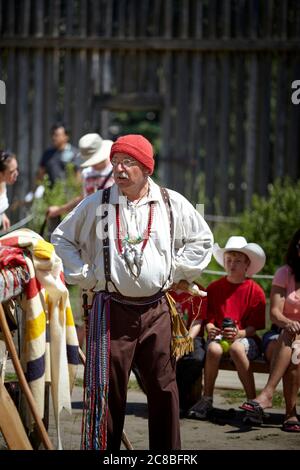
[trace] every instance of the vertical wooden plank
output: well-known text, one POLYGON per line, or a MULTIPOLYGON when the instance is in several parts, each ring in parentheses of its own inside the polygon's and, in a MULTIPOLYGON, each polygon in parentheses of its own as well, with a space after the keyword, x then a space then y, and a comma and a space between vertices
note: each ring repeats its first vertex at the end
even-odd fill
POLYGON ((246 57, 241 53, 237 53, 235 56, 235 73, 236 79, 235 88, 231 90, 234 101, 235 127, 235 147, 232 161, 232 165, 234 169, 233 187, 234 193, 234 207, 236 213, 240 213, 244 207, 244 201, 246 185, 245 166, 245 126, 246 104, 245 96, 246 76, 246 57))
MULTIPOLYGON (((257 116, 258 83, 258 71, 257 56, 254 52, 249 55, 249 81, 248 94, 247 117, 246 151, 246 191, 245 202, 247 207, 249 207, 254 191, 256 156, 257 144, 257 124, 256 120, 257 116)), ((249 12, 249 36, 253 39, 257 38, 258 26, 258 4, 257 0, 249 0, 250 11, 249 12)))
POLYGON ((257 184, 256 188, 259 195, 263 196, 267 196, 267 187, 269 182, 270 174, 270 111, 271 89, 271 58, 269 54, 262 54, 259 58, 259 76, 258 111, 259 132, 258 135, 258 149, 257 153, 258 157, 257 163, 258 173, 257 184))
MULTIPOLYGON (((229 171, 230 166, 229 161, 229 143, 230 129, 229 125, 230 121, 230 109, 231 105, 230 100, 230 55, 223 52, 220 58, 220 75, 222 78, 219 86, 220 90, 220 106, 219 139, 219 181, 218 185, 219 191, 218 195, 219 199, 219 209, 223 215, 227 215, 229 208, 229 198, 228 194, 229 176, 229 171)), ((226 0, 222 5, 222 37, 230 37, 230 28, 231 18, 230 1, 226 0)))
POLYGON ((23 38, 29 35, 30 17, 31 0, 23 0, 23 1, 19 7, 21 8, 19 10, 18 8, 19 20, 20 34, 23 38))
MULTIPOLYGON (((288 114, 287 139, 287 152, 286 156, 287 160, 287 173, 294 182, 300 177, 300 166, 299 162, 300 158, 300 105, 294 105, 291 100, 289 91, 287 94, 287 103, 288 101, 287 110, 288 114)), ((300 53, 295 54, 290 54, 288 64, 289 76, 288 83, 292 83, 295 79, 299 79, 300 75, 300 53)), ((300 41, 300 6, 298 2, 295 6, 294 22, 295 26, 294 37, 300 41)))
POLYGON ((6 114, 5 125, 5 147, 9 148, 15 152, 15 149, 17 138, 16 132, 17 130, 18 121, 16 113, 16 87, 17 89, 16 80, 16 54, 15 49, 10 49, 8 54, 7 63, 7 71, 6 94, 6 104, 5 110, 6 114))
MULTIPOLYGON (((102 75, 103 79, 102 86, 102 93, 111 93, 112 74, 111 70, 112 66, 112 55, 111 51, 107 50, 102 54, 103 61, 102 66, 102 75)), ((100 133, 104 138, 108 138, 109 134, 109 126, 111 114, 108 110, 102 110, 100 117, 100 133)), ((113 17, 113 10, 111 2, 108 2, 106 11, 105 20, 105 26, 104 31, 106 37, 112 37, 113 17)))
MULTIPOLYGON (((199 202, 199 194, 200 192, 204 192, 202 187, 199 190, 199 184, 200 172, 204 171, 201 155, 201 147, 203 144, 203 127, 200 120, 201 114, 203 111, 203 79, 202 54, 197 52, 192 55, 191 59, 192 63, 191 82, 190 115, 189 152, 189 174, 190 192, 189 197, 192 202, 195 203, 199 202)), ((203 7, 202 2, 196 1, 192 5, 191 17, 194 22, 193 28, 196 39, 201 39, 203 32, 203 7)), ((203 203, 206 201, 202 200, 200 202, 203 203)))
POLYGON ((3 14, 4 4, 3 0, 0 0, 0 36, 4 35, 3 34, 4 26, 3 14))
MULTIPOLYGON (((137 34, 139 37, 143 37, 149 34, 148 29, 148 24, 150 16, 150 11, 149 0, 145 0, 141 2, 139 19, 137 27, 137 34)), ((147 73, 147 54, 143 51, 137 51, 137 65, 138 69, 137 88, 139 91, 143 91, 146 87, 147 73)), ((153 3, 157 4, 157 0, 153 3)), ((153 0, 151 2, 152 5, 153 0)))
POLYGON ((189 143, 188 139, 189 129, 189 110, 188 106, 189 102, 189 74, 187 56, 185 52, 178 52, 176 59, 176 80, 175 91, 176 95, 175 100, 176 112, 175 135, 175 146, 173 156, 173 165, 175 170, 173 177, 173 188, 181 193, 185 193, 186 184, 186 173, 187 167, 186 163, 188 160, 188 151, 187 151, 189 143))
POLYGON ((215 183, 216 185, 217 151, 216 143, 217 141, 216 122, 217 104, 217 82, 216 80, 217 76, 216 61, 215 56, 207 55, 205 58, 205 78, 206 82, 205 97, 205 114, 206 118, 205 137, 205 158, 204 162, 205 176, 205 193, 206 199, 205 208, 205 212, 209 214, 214 213, 214 199, 216 194, 215 183))
MULTIPOLYGON (((173 60, 171 51, 165 51, 163 58, 163 68, 161 84, 161 94, 164 100, 164 104, 162 114, 162 134, 161 155, 159 166, 159 176, 163 185, 170 187, 172 187, 173 166, 171 164, 173 144, 172 121, 172 90, 173 86, 172 75, 172 62, 173 60)), ((171 0, 165 0, 164 5, 164 16, 165 20, 164 29, 164 38, 172 38, 172 27, 173 5, 171 0)))
MULTIPOLYGON (((42 125, 44 113, 44 55, 42 49, 38 49, 32 52, 33 58, 33 74, 32 78, 33 82, 33 92, 32 115, 32 149, 30 153, 30 160, 32 171, 30 176, 29 187, 33 187, 34 183, 34 174, 38 167, 43 150, 43 127, 42 125)), ((44 33, 44 26, 43 22, 44 12, 44 1, 40 1, 36 3, 35 8, 34 29, 36 37, 42 37, 44 33)))
POLYGON ((257 130, 256 126, 257 110, 257 55, 251 54, 249 66, 249 87, 248 94, 247 117, 246 149, 246 191, 245 202, 247 207, 249 207, 254 190, 256 153, 256 140, 257 130))
MULTIPOLYGON (((6 104, 4 104, 4 99, 2 102, 2 97, 1 95, 0 108, 0 148, 3 149, 4 147, 4 128, 5 116, 5 112, 4 112, 6 104)), ((6 76, 6 69, 5 58, 1 53, 0 55, 0 81, 4 81, 5 87, 5 92, 6 90, 6 81, 7 83, 6 76)), ((1 3, 0 5, 0 9, 2 7, 1 3)), ((2 88, 2 84, 1 82, 1 86, 2 88)))
MULTIPOLYGON (((75 52, 76 57, 75 62, 75 75, 73 79, 74 85, 73 103, 74 117, 72 123, 72 140, 74 145, 77 146, 79 140, 83 133, 83 124, 86 118, 86 70, 87 66, 86 61, 86 50, 83 48, 75 52), (76 111, 80 108, 80 112, 76 111)), ((87 36, 87 4, 86 0, 80 0, 79 4, 78 17, 79 29, 78 33, 79 37, 84 38, 87 36)))
POLYGON ((276 82, 276 102, 275 125, 274 159, 274 176, 275 178, 284 176, 285 170, 285 129, 287 116, 286 105, 286 95, 287 71, 287 59, 285 54, 283 54, 280 63, 276 68, 276 74, 275 78, 276 82))
MULTIPOLYGON (((147 51, 147 78, 146 91, 149 91, 151 93, 155 93, 158 88, 158 73, 159 65, 158 65, 161 60, 161 56, 158 52, 147 51)), ((154 5, 153 18, 153 25, 152 29, 154 37, 159 37, 159 31, 161 11, 161 0, 156 0, 154 5)))
MULTIPOLYGON (((59 49, 45 49, 45 70, 44 68, 45 80, 44 82, 45 86, 45 106, 44 129, 44 134, 46 137, 46 141, 44 145, 47 146, 49 139, 49 133, 51 128, 55 121, 63 119, 59 113, 57 96, 58 98, 59 80, 59 68, 60 54, 59 49)), ((49 35, 53 37, 59 37, 60 6, 60 0, 54 0, 49 3, 49 35)))
MULTIPOLYGON (((29 72, 30 68, 28 51, 24 50, 20 50, 17 55, 18 69, 18 77, 19 77, 17 89, 17 114, 18 118, 17 141, 17 152, 19 172, 19 177, 20 181, 26 182, 30 180, 29 176, 30 174, 30 166, 28 161, 29 149, 29 123, 30 121, 28 95, 29 97, 29 72)), ((21 200, 23 199, 28 188, 24 185, 14 185, 14 196, 21 200)))
POLYGON ((15 27, 16 21, 16 11, 15 0, 10 0, 8 3, 8 17, 7 32, 9 36, 14 36, 12 35, 16 34, 16 25, 15 27))
POLYGON ((220 125, 219 144, 219 164, 218 166, 220 171, 219 180, 219 202, 221 214, 226 215, 228 214, 229 206, 228 190, 229 180, 229 141, 230 129, 229 127, 230 119, 230 58, 227 54, 223 54, 220 60, 220 75, 222 78, 220 88, 220 120, 219 127, 220 125))
MULTIPOLYGON (((64 53, 64 68, 63 72, 64 90, 64 98, 63 102, 64 104, 63 119, 67 126, 72 127, 72 120, 74 116, 74 111, 73 107, 74 101, 73 96, 74 88, 75 87, 71 86, 75 72, 75 70, 72 50, 66 49, 64 53)), ((72 37, 73 33, 73 26, 75 21, 75 17, 74 2, 66 2, 66 37, 72 37)))
MULTIPOLYGON (((124 68, 125 72, 123 77, 124 87, 124 92, 129 93, 135 91, 135 85, 136 63, 136 55, 135 51, 126 51, 124 55, 124 68)), ((135 37, 135 4, 134 0, 127 0, 126 19, 126 37, 131 38, 131 39, 135 37)))

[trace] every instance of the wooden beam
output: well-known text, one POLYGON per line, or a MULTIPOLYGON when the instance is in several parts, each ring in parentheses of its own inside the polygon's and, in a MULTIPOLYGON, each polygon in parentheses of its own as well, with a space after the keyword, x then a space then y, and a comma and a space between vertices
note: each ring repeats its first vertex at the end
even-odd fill
POLYGON ((163 98, 159 94, 153 93, 121 93, 116 95, 106 94, 99 95, 94 97, 95 103, 102 108, 107 109, 114 111, 139 110, 157 110, 162 108, 163 104, 163 98))
POLYGON ((33 450, 29 440, 18 412, 13 401, 10 396, 5 387, 0 380, 0 429, 7 444, 9 450, 33 450))
POLYGON ((112 50, 123 51, 127 50, 136 51, 146 50, 161 51, 196 51, 203 52, 224 51, 228 52, 245 51, 254 52, 267 51, 276 52, 281 51, 300 52, 299 39, 258 39, 254 38, 218 39, 209 39, 163 38, 146 37, 136 38, 128 38, 90 37, 86 38, 72 37, 51 37, 47 36, 42 38, 30 37, 2 37, 0 39, 0 48, 47 49, 79 49, 112 50))

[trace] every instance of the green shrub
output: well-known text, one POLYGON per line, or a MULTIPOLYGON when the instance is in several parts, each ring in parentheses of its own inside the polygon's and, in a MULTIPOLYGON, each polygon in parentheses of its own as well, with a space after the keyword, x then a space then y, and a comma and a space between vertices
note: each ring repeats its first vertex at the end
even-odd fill
POLYGON ((81 184, 77 179, 74 172, 74 168, 72 164, 68 164, 66 172, 66 179, 62 180, 57 180, 51 188, 47 175, 44 177, 43 184, 45 188, 45 192, 43 198, 34 200, 32 207, 33 220, 28 225, 28 227, 38 233, 45 219, 46 213, 49 206, 59 206, 69 201, 82 193, 81 184))
POLYGON ((253 197, 251 208, 243 213, 240 220, 240 233, 246 237, 249 241, 258 243, 262 246, 266 253, 267 258, 266 263, 262 273, 273 274, 279 266, 283 264, 289 241, 295 232, 300 226, 300 181, 293 183, 287 178, 282 182, 276 181, 274 185, 269 186, 269 193, 267 198, 256 196, 253 197))

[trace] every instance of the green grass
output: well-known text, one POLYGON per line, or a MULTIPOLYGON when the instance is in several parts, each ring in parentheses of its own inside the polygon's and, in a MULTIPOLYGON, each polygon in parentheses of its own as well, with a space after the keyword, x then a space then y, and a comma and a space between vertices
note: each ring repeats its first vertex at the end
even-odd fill
MULTIPOLYGON (((225 391, 221 391, 221 396, 225 399, 228 404, 234 404, 238 403, 240 404, 247 399, 244 391, 240 390, 223 390, 225 391)), ((273 408, 283 408, 285 407, 285 403, 283 395, 283 393, 281 392, 276 391, 273 397, 273 408)), ((300 403, 300 396, 298 396, 298 401, 297 399, 298 406, 300 403)))
POLYGON ((15 374, 17 373, 12 373, 6 372, 5 375, 5 382, 10 382, 17 381, 18 379, 17 375, 15 374))
POLYGON ((129 380, 128 386, 128 390, 137 391, 141 391, 141 389, 138 384, 137 381, 132 379, 133 380, 129 380))

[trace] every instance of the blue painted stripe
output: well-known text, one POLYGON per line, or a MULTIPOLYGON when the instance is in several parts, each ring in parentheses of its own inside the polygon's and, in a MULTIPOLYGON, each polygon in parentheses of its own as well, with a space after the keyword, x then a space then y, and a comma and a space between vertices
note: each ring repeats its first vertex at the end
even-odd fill
POLYGON ((42 377, 45 372, 45 355, 44 355, 32 361, 27 362, 27 370, 25 375, 28 382, 30 382, 39 378, 42 377))
POLYGON ((68 363, 76 365, 79 364, 79 357, 78 346, 67 345, 67 353, 68 363))

